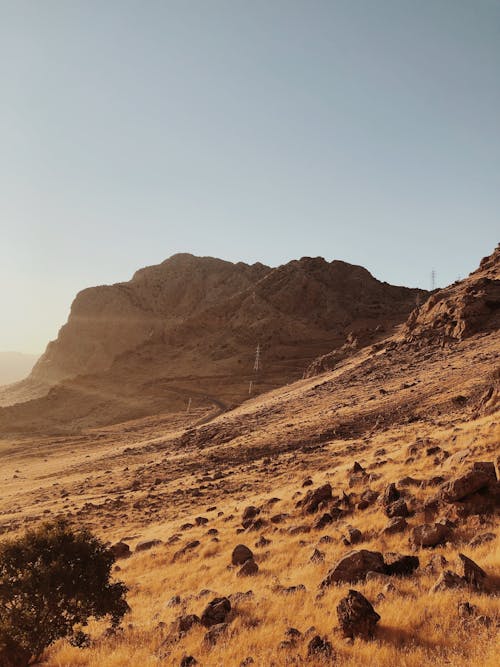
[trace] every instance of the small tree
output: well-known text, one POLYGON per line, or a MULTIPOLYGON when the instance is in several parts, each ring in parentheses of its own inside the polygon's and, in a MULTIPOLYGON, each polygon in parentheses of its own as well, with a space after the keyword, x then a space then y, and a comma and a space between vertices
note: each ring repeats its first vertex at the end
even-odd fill
POLYGON ((117 626, 129 608, 125 599, 126 587, 122 582, 110 583, 111 568, 114 562, 114 556, 103 543, 86 529, 72 530, 64 520, 42 524, 38 529, 28 530, 22 538, 5 541, 0 546, 0 643, 15 643, 35 660, 39 658, 45 648, 58 639, 72 634, 75 625, 85 625, 90 617, 99 618, 109 616, 113 626, 117 626))

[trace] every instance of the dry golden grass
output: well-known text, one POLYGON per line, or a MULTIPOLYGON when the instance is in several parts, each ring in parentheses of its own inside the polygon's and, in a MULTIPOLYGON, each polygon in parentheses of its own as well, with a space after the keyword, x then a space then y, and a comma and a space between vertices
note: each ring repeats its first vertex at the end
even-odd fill
MULTIPOLYGON (((407 531, 396 536, 379 535, 388 521, 378 503, 319 530, 292 536, 287 528, 314 521, 295 507, 304 477, 311 475, 315 487, 329 480, 335 494, 364 491, 366 482, 349 487, 348 470, 356 459, 374 476, 369 486, 377 491, 407 476, 425 480, 439 474, 447 478, 477 460, 492 460, 497 455, 500 436, 498 413, 476 419, 449 406, 458 392, 475 396, 498 355, 498 342, 481 338, 473 345, 417 363, 411 357, 391 375, 393 361, 377 363, 373 374, 362 375, 367 359, 365 353, 324 377, 305 380, 258 398, 213 421, 214 437, 202 443, 177 440, 186 417, 159 417, 66 437, 22 438, 0 441, 2 495, 0 499, 0 530, 10 535, 47 516, 64 515, 91 528, 110 543, 122 538, 132 546, 147 538, 161 538, 163 545, 118 562, 116 577, 126 581, 131 613, 124 618, 123 630, 112 637, 104 636, 105 624, 91 624, 89 631, 93 641, 89 649, 77 649, 62 640, 47 650, 45 667, 113 667, 170 665, 177 667, 184 655, 193 655, 203 667, 237 667, 250 655, 258 667, 322 662, 305 660, 310 627, 315 634, 326 635, 334 646, 338 664, 413 667, 450 665, 492 667, 498 663, 498 599, 491 591, 480 593, 464 589, 432 594, 428 592, 438 575, 423 570, 433 553, 444 554, 452 570, 458 553, 464 551, 488 573, 491 587, 500 583, 499 538, 472 550, 466 544, 479 532, 498 532, 498 517, 471 517, 459 522, 451 544, 431 550, 419 550, 421 567, 411 578, 391 578, 396 590, 377 600, 387 582, 378 580, 331 587, 318 599, 318 585, 338 558, 351 549, 341 542, 347 523, 359 528, 365 537, 359 548, 410 553, 407 531), (227 635, 210 650, 203 641, 205 630, 198 626, 179 639, 171 628, 180 614, 201 612, 213 597, 248 591, 254 592, 234 605, 227 635), (370 599, 381 618, 374 641, 346 643, 339 632, 335 606, 351 586, 370 599), (272 496, 281 500, 261 513, 264 518, 282 512, 290 515, 283 524, 269 524, 259 531, 237 533, 246 505, 262 506, 272 496), (469 450, 462 467, 421 453, 409 460, 407 448, 419 437, 452 453, 469 450), (256 577, 240 578, 230 565, 232 548, 242 542, 253 550, 260 569, 256 577), (465 624, 456 611, 459 601, 469 600, 494 621, 489 627, 473 621, 465 624), (363 425, 359 435, 331 434, 319 443, 316 436, 341 423, 356 424, 357 417, 363 425), (293 649, 279 649, 287 627, 296 627, 305 635, 293 649), (325 533, 334 541, 318 545, 325 554, 324 563, 312 564, 309 557, 325 533), (174 562, 173 556, 185 543, 197 539, 201 545, 174 562), (178 527, 200 515, 209 518, 208 524, 182 531, 178 527), (284 596, 277 587, 304 584, 307 590, 284 596), (272 541, 264 548, 253 547, 261 533, 272 541), (418 384, 418 390, 401 388, 407 379, 418 384), (180 606, 167 605, 173 595, 181 596, 180 606), (417 409, 422 416, 418 421, 405 419, 417 409), (167 545, 167 540, 178 532, 180 541, 167 545), (206 532, 216 527, 218 542, 206 532)), ((436 487, 403 487, 415 509, 436 492, 436 487)), ((410 527, 426 522, 421 511, 408 519, 410 527)), ((455 519, 452 506, 443 508, 441 515, 455 519)))

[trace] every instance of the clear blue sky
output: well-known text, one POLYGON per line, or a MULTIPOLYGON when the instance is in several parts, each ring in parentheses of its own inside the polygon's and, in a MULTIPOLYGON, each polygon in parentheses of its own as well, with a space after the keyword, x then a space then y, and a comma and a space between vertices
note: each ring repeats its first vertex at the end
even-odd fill
POLYGON ((66 319, 74 293, 87 286, 129 279, 136 268, 159 262, 178 251, 274 265, 308 254, 365 265, 376 277, 396 284, 429 287, 432 267, 441 286, 473 270, 483 255, 490 253, 500 237, 500 0, 244 0, 82 0, 0 0, 0 349, 40 352, 66 319))

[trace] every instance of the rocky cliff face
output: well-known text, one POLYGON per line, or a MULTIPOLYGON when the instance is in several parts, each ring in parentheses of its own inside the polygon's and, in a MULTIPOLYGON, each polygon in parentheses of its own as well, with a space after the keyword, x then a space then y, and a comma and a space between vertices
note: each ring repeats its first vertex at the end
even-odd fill
POLYGON ((432 341, 438 341, 444 344, 462 340, 480 331, 498 330, 500 326, 500 245, 491 255, 482 259, 478 269, 469 275, 469 277, 431 295, 425 303, 410 314, 402 333, 404 341, 420 346, 432 341))
POLYGON ((254 391, 261 392, 300 378, 308 364, 317 357, 342 345, 347 335, 376 329, 390 332, 407 317, 418 299, 426 296, 424 291, 392 286, 376 280, 366 269, 339 261, 327 262, 321 258, 303 258, 273 269, 260 264, 250 265, 182 254, 175 255, 161 264, 138 271, 130 282, 87 289, 75 298, 67 324, 63 326, 56 341, 51 342, 19 393, 25 401, 31 385, 37 388, 38 400, 12 408, 12 414, 0 413, 0 422, 23 423, 28 413, 31 426, 40 421, 37 413, 43 413, 43 423, 49 423, 56 414, 56 422, 88 425, 152 414, 156 411, 181 409, 190 396, 200 404, 233 405, 248 397, 250 380, 254 391), (261 370, 254 374, 253 365, 256 345, 261 348, 261 370), (53 387, 43 399, 40 387, 53 387))

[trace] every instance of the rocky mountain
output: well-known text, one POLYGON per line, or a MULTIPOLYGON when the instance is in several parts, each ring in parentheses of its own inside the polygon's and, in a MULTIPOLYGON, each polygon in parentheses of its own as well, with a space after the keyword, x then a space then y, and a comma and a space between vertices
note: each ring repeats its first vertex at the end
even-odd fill
POLYGON ((375 337, 387 334, 406 319, 418 299, 425 299, 425 292, 380 282, 365 269, 339 261, 328 262, 321 258, 303 258, 273 269, 260 264, 250 265, 182 254, 173 256, 161 264, 138 271, 129 282, 86 289, 76 296, 68 321, 36 365, 28 381, 10 389, 0 398, 4 405, 35 398, 42 401, 0 412, 0 425, 26 424, 36 429, 41 423, 83 425, 108 423, 165 410, 184 409, 190 397, 195 404, 214 405, 220 409, 240 402, 253 393, 271 389, 301 377, 309 363, 319 355, 341 346, 349 333, 370 332, 375 337), (253 370, 257 344, 260 350, 260 371, 253 370))

